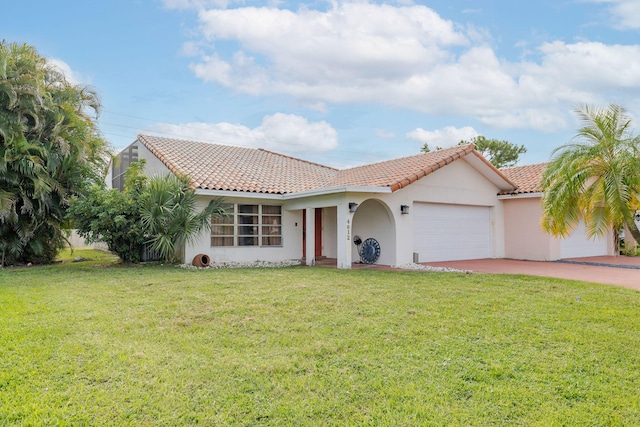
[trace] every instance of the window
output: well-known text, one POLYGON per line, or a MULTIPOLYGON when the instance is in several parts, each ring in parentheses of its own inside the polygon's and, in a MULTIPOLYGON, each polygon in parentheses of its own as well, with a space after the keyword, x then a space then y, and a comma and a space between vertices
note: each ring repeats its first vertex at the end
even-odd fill
POLYGON ((281 206, 274 206, 262 205, 262 246, 282 246, 282 233, 281 210, 281 206))
POLYGON ((238 246, 254 246, 258 245, 259 219, 259 205, 237 205, 238 233, 238 246))
POLYGON ((218 217, 214 216, 212 217, 211 236, 211 246, 234 246, 234 204, 224 204, 223 209, 229 214, 218 217))
POLYGON ((125 173, 130 164, 138 161, 138 145, 133 144, 126 148, 116 157, 112 163, 112 188, 122 191, 124 189, 125 173))
POLYGON ((228 204, 224 210, 230 214, 221 218, 212 218, 211 246, 282 246, 282 206, 239 204, 228 204))

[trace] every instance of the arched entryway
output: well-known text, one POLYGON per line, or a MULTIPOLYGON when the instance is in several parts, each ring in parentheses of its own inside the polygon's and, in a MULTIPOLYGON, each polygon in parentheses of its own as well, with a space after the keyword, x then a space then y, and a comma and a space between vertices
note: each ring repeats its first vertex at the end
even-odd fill
MULTIPOLYGON (((375 264, 390 265, 396 265, 396 228, 393 216, 388 206, 383 202, 377 199, 368 199, 359 205, 353 217, 353 236, 358 235, 363 241, 368 238, 373 238, 377 240, 380 245, 380 257, 375 264)), ((353 262, 361 261, 355 243, 352 248, 352 258, 353 262)))

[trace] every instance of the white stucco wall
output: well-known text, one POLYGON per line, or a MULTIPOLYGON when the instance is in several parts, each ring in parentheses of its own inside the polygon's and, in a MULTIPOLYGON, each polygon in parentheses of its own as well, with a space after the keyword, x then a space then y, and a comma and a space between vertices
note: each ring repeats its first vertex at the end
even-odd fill
POLYGON ((323 209, 322 255, 328 258, 337 258, 337 208, 334 206, 321 208, 323 209))
MULTIPOLYGON (((185 262, 190 264, 195 256, 199 254, 205 254, 209 256, 212 262, 230 262, 274 261, 296 259, 302 258, 302 211, 287 211, 283 201, 246 198, 237 198, 227 197, 223 200, 228 203, 282 205, 282 247, 241 246, 211 247, 210 232, 204 232, 193 242, 185 247, 185 262)), ((203 209, 211 198, 202 196, 199 199, 199 206, 203 209)))
MULTIPOLYGON (((297 211, 301 214, 303 209, 322 209, 322 256, 329 258, 338 258, 338 235, 345 230, 338 230, 338 213, 337 206, 345 203, 346 197, 345 193, 338 193, 336 194, 325 194, 321 195, 287 200, 284 205, 286 210, 297 211)), ((299 252, 298 258, 302 257, 302 248, 299 252)), ((302 230, 300 230, 300 243, 302 240, 302 230)))
POLYGON ((410 212, 407 216, 400 213, 400 206, 404 204, 409 205, 411 211, 415 202, 457 204, 490 207, 491 213, 492 258, 501 258, 505 256, 504 235, 504 214, 503 205, 498 199, 497 194, 500 190, 483 175, 463 159, 450 164, 413 183, 408 186, 382 198, 388 205, 396 221, 396 244, 397 252, 396 266, 411 262, 413 258, 413 244, 414 217, 410 212))
POLYGON ((394 193, 341 193, 317 195, 278 201, 247 197, 241 198, 227 198, 229 202, 260 204, 281 204, 283 208, 283 247, 210 247, 210 235, 204 235, 196 242, 185 249, 186 261, 190 263, 194 256, 200 253, 208 254, 214 262, 297 259, 302 256, 302 209, 323 208, 323 256, 339 258, 341 263, 360 260, 351 236, 357 234, 364 238, 375 237, 381 243, 381 255, 378 264, 399 265, 413 262, 413 243, 414 217, 411 213, 414 202, 458 204, 489 207, 491 214, 491 237, 492 257, 499 258, 505 256, 505 222, 504 204, 497 197, 499 189, 462 158, 394 193), (349 202, 359 203, 355 214, 347 211, 349 202), (400 205, 410 205, 410 214, 402 215, 400 211, 400 205), (346 249, 348 256, 340 257, 346 249))
MULTIPOLYGON (((353 218, 353 235, 358 235, 363 241, 369 238, 373 238, 377 240, 380 246, 380 256, 376 263, 384 265, 396 265, 396 253, 395 226, 393 216, 387 207, 381 200, 373 199, 369 199, 361 202, 353 218)), ((357 246, 354 243, 351 247, 353 261, 357 263, 360 259, 357 246)))
POLYGON ((146 162, 144 171, 145 175, 151 177, 156 176, 160 176, 165 175, 171 173, 171 171, 153 154, 142 144, 137 141, 132 145, 136 145, 138 148, 138 160, 145 159, 146 162))
MULTIPOLYGON (((503 205, 497 198, 498 188, 464 160, 459 160, 393 193, 346 193, 303 200, 292 201, 290 206, 334 206, 342 203, 344 208, 351 202, 358 203, 356 214, 347 214, 343 221, 351 222, 351 235, 359 235, 363 240, 368 237, 375 237, 381 245, 381 254, 378 264, 399 265, 413 262, 413 245, 414 217, 411 213, 414 202, 459 204, 489 207, 491 211, 491 232, 493 257, 497 258, 504 257, 504 214, 503 205), (407 216, 400 213, 400 205, 410 205, 410 212, 407 216)), ((359 261, 357 249, 350 240, 346 246, 354 262, 359 261)), ((323 240, 326 256, 333 257, 332 253, 327 251, 330 246, 327 240, 323 240)), ((325 214, 324 227, 325 236, 328 230, 327 218, 325 214)), ((339 217, 337 227, 346 227, 339 217)), ((342 243, 339 239, 337 247, 342 243)))

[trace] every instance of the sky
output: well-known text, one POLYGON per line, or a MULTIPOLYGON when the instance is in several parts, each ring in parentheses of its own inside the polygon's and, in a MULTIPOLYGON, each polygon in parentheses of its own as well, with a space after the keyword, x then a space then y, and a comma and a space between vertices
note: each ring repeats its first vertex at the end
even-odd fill
POLYGON ((547 0, 527 1, 501 0, 368 1, 198 0, 35 0, 3 1, 0 40, 31 44, 76 83, 94 87, 101 96, 100 129, 115 151, 130 145, 140 133, 270 150, 323 164, 343 168, 416 154, 426 142, 431 148, 451 146, 479 135, 526 146, 527 150, 519 164, 547 162, 555 148, 570 141, 581 124, 574 110, 585 105, 605 108, 610 102, 623 105, 634 120, 640 120, 640 0, 547 0))

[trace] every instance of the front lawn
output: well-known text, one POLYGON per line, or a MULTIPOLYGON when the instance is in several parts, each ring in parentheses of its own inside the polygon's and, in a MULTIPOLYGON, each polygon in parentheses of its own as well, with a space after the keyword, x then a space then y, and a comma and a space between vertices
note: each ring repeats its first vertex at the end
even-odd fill
POLYGON ((180 425, 289 425, 293 426, 348 425, 404 426, 425 425, 460 426, 477 425, 640 425, 640 292, 621 288, 536 277, 358 270, 346 271, 316 267, 192 271, 169 266, 122 267, 97 252, 75 252, 94 261, 0 270, 0 426, 27 425, 175 426, 180 425))

